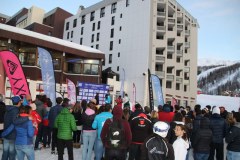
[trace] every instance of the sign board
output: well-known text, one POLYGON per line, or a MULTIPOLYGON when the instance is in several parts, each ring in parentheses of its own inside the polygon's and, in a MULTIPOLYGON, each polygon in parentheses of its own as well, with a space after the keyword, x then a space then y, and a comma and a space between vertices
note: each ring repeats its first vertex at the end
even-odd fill
POLYGON ((86 100, 89 102, 91 99, 95 98, 96 93, 99 93, 99 104, 105 104, 105 95, 108 93, 109 89, 109 85, 101 84, 88 83, 82 82, 78 82, 77 89, 78 87, 77 97, 77 101, 86 100))

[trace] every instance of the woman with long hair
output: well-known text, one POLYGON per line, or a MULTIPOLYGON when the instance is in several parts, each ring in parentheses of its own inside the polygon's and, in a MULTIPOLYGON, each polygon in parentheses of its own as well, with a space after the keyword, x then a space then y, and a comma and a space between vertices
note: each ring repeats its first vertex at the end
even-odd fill
POLYGON ((74 106, 71 109, 71 111, 75 119, 77 127, 77 130, 73 132, 73 147, 76 148, 80 148, 80 140, 82 128, 82 114, 83 108, 82 110, 81 104, 80 102, 76 102, 74 106))
POLYGON ((174 141, 173 146, 175 158, 175 160, 186 160, 187 150, 189 147, 189 143, 187 135, 187 129, 185 125, 180 124, 176 124, 175 130, 175 134, 177 137, 178 138, 174 141))

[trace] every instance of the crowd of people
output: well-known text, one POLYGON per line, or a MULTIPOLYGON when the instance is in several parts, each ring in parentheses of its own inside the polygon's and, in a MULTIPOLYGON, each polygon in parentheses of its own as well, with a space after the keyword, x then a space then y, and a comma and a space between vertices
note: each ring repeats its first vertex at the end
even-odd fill
MULTIPOLYGON (((94 152, 94 160, 111 160, 115 159, 120 160, 179 160, 188 160, 190 150, 193 150, 194 160, 222 160, 226 158, 229 160, 237 160, 240 156, 240 112, 227 112, 223 106, 206 106, 202 109, 200 105, 196 105, 192 108, 189 106, 183 107, 178 105, 172 106, 166 103, 162 106, 158 106, 158 111, 152 110, 147 106, 143 107, 137 102, 134 107, 130 106, 129 99, 127 95, 122 99, 121 95, 115 100, 114 108, 109 102, 103 105, 99 105, 99 101, 97 96, 88 102, 84 100, 77 102, 73 105, 69 103, 70 99, 66 98, 57 97, 55 107, 47 95, 37 95, 33 102, 30 96, 15 96, 11 98, 13 105, 5 105, 3 95, 0 94, 0 125, 1 137, 3 141, 3 149, 2 160, 24 160, 25 155, 30 160, 35 160, 35 151, 47 148, 51 148, 51 154, 57 154, 59 160, 63 160, 64 149, 67 148, 68 160, 74 160, 73 148, 82 148, 82 160, 91 160, 94 152), (227 154, 224 156, 224 140, 227 144, 227 154)), ((106 102, 112 101, 106 95, 106 102)))

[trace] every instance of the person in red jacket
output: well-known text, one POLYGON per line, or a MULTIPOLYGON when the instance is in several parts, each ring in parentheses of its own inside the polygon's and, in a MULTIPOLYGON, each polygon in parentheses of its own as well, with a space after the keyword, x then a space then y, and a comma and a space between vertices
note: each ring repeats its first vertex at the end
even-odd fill
MULTIPOLYGON (((113 112, 113 118, 109 119, 106 120, 102 129, 101 135, 101 139, 105 148, 105 159, 108 160, 115 159, 113 158, 120 160, 125 160, 126 158, 127 153, 127 149, 130 145, 131 144, 132 136, 131 130, 128 121, 122 119, 123 113, 122 107, 118 106, 115 106, 113 109, 112 114, 113 112), (122 137, 120 142, 116 141, 113 145, 120 146, 118 147, 114 147, 111 145, 110 144, 109 139, 111 132, 110 128, 112 128, 113 124, 114 123, 118 123, 118 125, 120 124, 121 131, 120 136, 122 133, 122 137)), ((117 134, 115 131, 115 134, 119 135, 119 131, 117 134)))
POLYGON ((31 108, 31 112, 30 113, 32 120, 33 125, 34 127, 34 131, 33 144, 35 144, 36 137, 38 132, 38 128, 39 122, 40 124, 42 120, 40 115, 36 112, 36 106, 33 102, 31 105, 30 103, 31 108))
POLYGON ((162 112, 158 112, 159 121, 168 122, 168 123, 172 122, 174 116, 174 112, 171 111, 171 106, 167 104, 164 104, 163 107, 163 111, 162 112))

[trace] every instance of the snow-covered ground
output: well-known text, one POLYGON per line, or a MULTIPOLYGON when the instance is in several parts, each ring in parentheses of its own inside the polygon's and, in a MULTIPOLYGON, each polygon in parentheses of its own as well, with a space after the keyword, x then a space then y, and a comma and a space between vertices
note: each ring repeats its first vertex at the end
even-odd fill
POLYGON ((203 108, 207 105, 216 106, 218 107, 223 106, 225 107, 227 111, 231 112, 232 110, 237 111, 240 106, 240 97, 235 97, 223 96, 219 96, 209 95, 199 94, 201 95, 197 95, 197 101, 196 103, 201 105, 202 109, 203 108))

